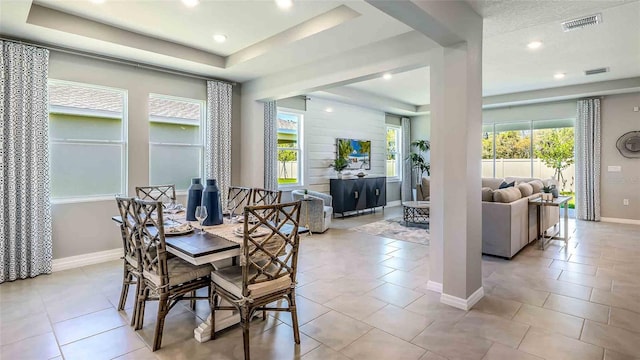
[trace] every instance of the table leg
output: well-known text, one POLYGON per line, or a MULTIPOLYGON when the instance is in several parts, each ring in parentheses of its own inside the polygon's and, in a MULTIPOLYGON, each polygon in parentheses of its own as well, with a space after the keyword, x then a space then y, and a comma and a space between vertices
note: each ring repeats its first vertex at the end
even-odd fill
POLYGON ((568 200, 564 205, 564 237, 565 245, 568 246, 569 235, 568 230, 568 200))
MULTIPOLYGON (((216 315, 216 323, 215 327, 216 331, 219 331, 239 323, 240 321, 240 317, 239 312, 228 310, 217 310, 216 315)), ((211 339, 211 315, 209 315, 206 321, 199 325, 194 331, 194 336, 196 340, 201 343, 207 341, 211 339)))
POLYGON ((538 208, 538 221, 540 236, 541 246, 541 248, 544 252, 545 248, 545 229, 543 229, 544 225, 544 204, 541 204, 538 208))

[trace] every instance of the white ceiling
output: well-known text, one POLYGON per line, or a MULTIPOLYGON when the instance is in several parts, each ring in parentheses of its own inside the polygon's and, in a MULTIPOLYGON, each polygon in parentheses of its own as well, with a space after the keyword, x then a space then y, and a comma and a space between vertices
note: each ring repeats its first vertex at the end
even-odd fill
MULTIPOLYGON (((421 42, 412 30, 362 0, 325 1, 315 0, 294 0, 294 6, 284 12, 272 1, 225 1, 203 0, 195 8, 187 8, 178 0, 109 0, 99 5, 86 0, 0 0, 0 36, 73 49, 245 83, 276 83, 274 79, 286 79, 294 84, 302 73, 309 78, 305 90, 332 90, 336 93, 353 95, 357 93, 377 99, 385 98, 407 111, 429 103, 429 73, 425 56, 430 44, 421 42), (229 40, 222 44, 212 41, 213 33, 227 34, 229 40), (389 81, 378 78, 386 70, 395 74, 389 81)), ((640 0, 572 1, 494 0, 466 0, 484 18, 483 91, 486 96, 640 76, 640 0), (559 22, 597 12, 603 13, 603 24, 563 34, 559 22), (586 77, 582 71, 599 67, 610 67, 609 73, 586 77), (543 40, 543 47, 536 51, 527 50, 526 44, 532 40, 543 40), (568 75, 562 80, 552 79, 555 72, 563 72, 568 75)), ((282 86, 290 96, 296 89, 282 86)))

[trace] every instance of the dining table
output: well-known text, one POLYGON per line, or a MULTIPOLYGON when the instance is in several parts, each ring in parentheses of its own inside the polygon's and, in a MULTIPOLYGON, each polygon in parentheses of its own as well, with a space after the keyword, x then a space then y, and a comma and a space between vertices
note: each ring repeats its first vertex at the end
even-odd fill
MULTIPOLYGON (((244 239, 236 229, 243 227, 240 216, 234 219, 224 218, 223 224, 210 226, 201 226, 195 221, 187 221, 185 212, 181 211, 173 214, 165 213, 163 221, 165 228, 165 240, 168 252, 194 265, 199 265, 210 263, 216 270, 222 268, 235 265, 235 258, 241 255, 244 239), (175 226, 179 226, 188 222, 194 230, 184 234, 169 234, 166 229, 175 226), (199 230, 203 229, 204 233, 199 230)), ((215 327, 216 331, 230 327, 240 322, 240 314, 235 310, 217 310, 215 327)), ((211 324, 212 318, 210 314, 205 321, 194 330, 194 338, 199 342, 204 342, 211 339, 211 324)), ((286 224, 280 229, 284 233, 294 230, 292 226, 286 224)), ((121 225, 122 221, 121 216, 113 216, 112 220, 121 225)), ((298 227, 298 233, 305 233, 309 230, 304 227, 298 227)))

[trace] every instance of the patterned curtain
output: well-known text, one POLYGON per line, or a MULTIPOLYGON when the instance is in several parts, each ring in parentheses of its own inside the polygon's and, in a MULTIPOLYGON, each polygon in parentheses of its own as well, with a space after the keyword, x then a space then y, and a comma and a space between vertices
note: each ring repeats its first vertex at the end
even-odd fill
POLYGON ((277 148, 277 109, 275 100, 264 104, 264 185, 265 189, 273 190, 277 190, 278 186, 277 148))
MULTIPOLYGON (((402 179, 401 192, 401 197, 402 201, 412 201, 412 170, 411 163, 403 159, 402 179)), ((410 118, 401 118, 402 134, 402 155, 405 159, 410 153, 411 133, 410 118)))
POLYGON ((205 173, 206 177, 216 179, 220 192, 221 202, 224 208, 227 202, 228 189, 231 184, 231 128, 232 106, 232 85, 228 83, 213 81, 207 81, 207 116, 205 150, 205 173))
POLYGON ((52 271, 52 227, 51 223, 48 127, 48 50, 0 40, 0 171, 1 175, 0 180, 0 283, 35 276, 52 271))
POLYGON ((600 221, 600 178, 601 136, 600 99, 584 99, 577 102, 576 136, 575 138, 576 146, 576 206, 578 219, 593 221, 600 221))

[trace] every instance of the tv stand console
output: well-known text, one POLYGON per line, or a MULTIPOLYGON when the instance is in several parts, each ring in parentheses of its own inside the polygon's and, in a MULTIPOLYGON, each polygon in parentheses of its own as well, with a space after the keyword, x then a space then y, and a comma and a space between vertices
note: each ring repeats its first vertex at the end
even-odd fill
POLYGON ((385 207, 387 203, 386 198, 386 177, 375 177, 371 177, 340 179, 330 179, 330 193, 333 198, 333 214, 340 214, 344 217, 345 213, 354 212, 358 213, 362 210, 369 209, 375 210, 376 207, 385 207))

